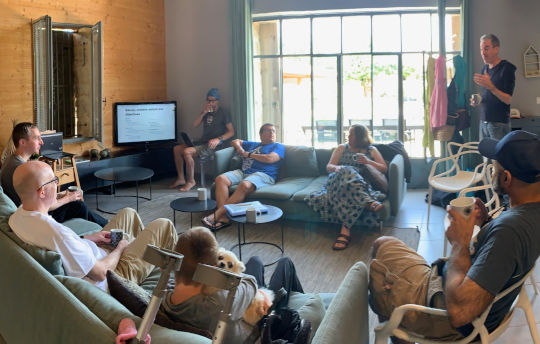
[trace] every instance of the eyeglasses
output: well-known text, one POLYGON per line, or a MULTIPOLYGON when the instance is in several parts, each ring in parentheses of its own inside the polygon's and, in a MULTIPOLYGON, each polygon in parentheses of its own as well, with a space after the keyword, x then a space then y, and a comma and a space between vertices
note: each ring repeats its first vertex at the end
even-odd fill
POLYGON ((48 184, 53 183, 53 182, 58 185, 59 183, 59 177, 57 176, 55 176, 54 179, 51 180, 41 185, 37 190, 38 191, 42 188, 48 184))

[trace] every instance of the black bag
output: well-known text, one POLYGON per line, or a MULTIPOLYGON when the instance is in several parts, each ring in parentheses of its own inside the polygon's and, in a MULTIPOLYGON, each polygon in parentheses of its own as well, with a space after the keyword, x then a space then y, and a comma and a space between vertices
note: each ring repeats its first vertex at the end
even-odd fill
MULTIPOLYGON (((441 190, 433 189, 432 192, 432 200, 431 204, 434 205, 439 206, 445 209, 446 209, 446 206, 450 204, 450 201, 456 198, 456 194, 442 191, 441 190)), ((428 201, 429 194, 426 194, 425 202, 427 203, 428 201)))
POLYGON ((297 311, 287 308, 281 308, 273 311, 262 319, 259 323, 261 326, 261 344, 307 344, 308 342, 311 330, 311 323, 306 319, 301 319, 297 311))

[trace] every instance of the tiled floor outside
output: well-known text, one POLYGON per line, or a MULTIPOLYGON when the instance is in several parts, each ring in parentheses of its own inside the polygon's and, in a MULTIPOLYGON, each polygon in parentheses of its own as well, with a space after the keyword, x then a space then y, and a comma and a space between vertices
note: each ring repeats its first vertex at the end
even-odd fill
MULTIPOLYGON (((426 190, 413 189, 415 190, 408 190, 404 202, 398 215, 395 219, 394 225, 398 227, 410 227, 419 226, 421 233, 418 251, 429 263, 442 256, 443 256, 444 234, 443 220, 446 212, 443 208, 435 206, 431 206, 431 214, 429 228, 427 226, 427 204, 425 201, 426 190)), ((509 327, 506 331, 495 343, 502 344, 513 344, 517 343, 522 344, 526 344, 533 343, 526 320, 524 313, 519 309, 514 316, 509 327)), ((540 332, 540 295, 535 296, 529 279, 526 283, 526 288, 532 304, 538 331, 540 332)), ((534 274, 536 280, 540 288, 540 267, 537 267, 534 274)))

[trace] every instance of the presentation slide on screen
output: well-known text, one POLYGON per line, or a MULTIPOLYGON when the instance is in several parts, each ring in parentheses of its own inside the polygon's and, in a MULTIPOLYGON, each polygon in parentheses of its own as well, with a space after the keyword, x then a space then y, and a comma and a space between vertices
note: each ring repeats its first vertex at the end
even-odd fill
POLYGON ((175 139, 175 104, 147 104, 117 105, 117 119, 118 143, 135 142, 140 142, 164 140, 175 139))

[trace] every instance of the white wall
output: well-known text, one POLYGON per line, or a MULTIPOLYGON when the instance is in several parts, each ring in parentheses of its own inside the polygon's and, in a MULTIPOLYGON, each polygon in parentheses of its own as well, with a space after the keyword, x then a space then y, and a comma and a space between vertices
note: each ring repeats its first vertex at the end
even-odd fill
POLYGON ((479 39, 482 34, 493 33, 499 38, 501 44, 499 53, 500 57, 511 62, 517 67, 516 74, 516 85, 511 106, 517 108, 523 113, 540 116, 540 105, 536 103, 536 97, 540 97, 540 78, 524 78, 523 54, 530 44, 540 51, 540 26, 538 18, 540 11, 540 1, 536 0, 475 0, 470 2, 472 16, 470 37, 472 41, 474 56, 473 71, 479 72, 483 64, 479 48, 479 39))
POLYGON ((231 91, 230 92, 231 67, 229 9, 227 0, 165 0, 166 41, 167 91, 169 100, 177 100, 179 109, 178 113, 179 121, 178 130, 187 132, 194 138, 200 137, 202 133, 202 126, 196 129, 192 125, 193 120, 201 111, 205 103, 206 92, 213 87, 219 88, 221 97, 220 105, 229 108, 231 91))

